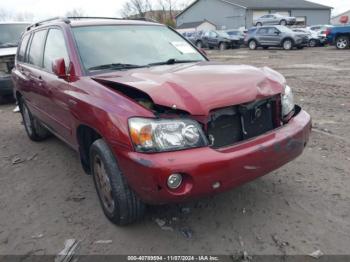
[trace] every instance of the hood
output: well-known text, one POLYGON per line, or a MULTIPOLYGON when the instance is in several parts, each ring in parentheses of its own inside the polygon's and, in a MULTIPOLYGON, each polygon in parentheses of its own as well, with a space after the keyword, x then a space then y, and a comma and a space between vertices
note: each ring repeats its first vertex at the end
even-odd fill
POLYGON ((125 88, 133 87, 149 95, 155 104, 170 107, 175 107, 188 112, 193 115, 208 115, 211 110, 250 102, 261 99, 273 96, 284 92, 285 79, 282 75, 273 70, 266 67, 260 69, 249 66, 207 62, 183 64, 137 69, 126 71, 119 71, 104 75, 93 76, 94 81, 103 82, 107 87, 109 82, 111 85, 120 84, 125 88))
POLYGON ((15 55, 17 51, 17 47, 12 47, 8 48, 0 48, 0 57, 2 56, 6 56, 15 55))

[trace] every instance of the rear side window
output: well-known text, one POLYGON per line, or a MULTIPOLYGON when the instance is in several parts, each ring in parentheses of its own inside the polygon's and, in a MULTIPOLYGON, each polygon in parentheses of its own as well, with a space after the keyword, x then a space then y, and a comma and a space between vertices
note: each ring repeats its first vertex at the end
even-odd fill
POLYGON ((259 28, 258 34, 261 35, 266 35, 268 32, 268 28, 261 28, 260 30, 259 28))
POLYGON ((23 62, 25 61, 25 55, 28 43, 30 36, 30 34, 26 34, 23 38, 21 44, 18 54, 18 61, 23 62))
POLYGON ((39 67, 42 67, 43 50, 46 34, 46 30, 41 30, 43 31, 39 31, 35 32, 31 43, 30 48, 28 59, 28 61, 29 63, 39 67))
POLYGON ((64 36, 61 30, 57 29, 50 29, 48 35, 46 42, 45 50, 44 55, 44 68, 51 72, 52 72, 52 62, 56 59, 60 58, 64 58, 66 66, 68 66, 69 62, 69 58, 65 42, 64 36))

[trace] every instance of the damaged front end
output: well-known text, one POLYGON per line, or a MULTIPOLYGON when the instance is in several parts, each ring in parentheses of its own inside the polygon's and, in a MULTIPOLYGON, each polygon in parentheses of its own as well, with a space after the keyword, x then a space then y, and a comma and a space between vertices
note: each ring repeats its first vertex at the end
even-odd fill
POLYGON ((191 148, 209 146, 216 149, 228 147, 264 134, 276 129, 288 123, 295 113, 295 109, 294 100, 291 88, 286 86, 283 94, 275 94, 268 97, 245 103, 218 108, 211 110, 208 115, 202 116, 193 115, 186 111, 178 108, 175 104, 170 107, 156 104, 150 96, 145 92, 133 87, 119 83, 106 80, 94 79, 109 88, 112 88, 150 111, 155 115, 155 119, 150 119, 138 117, 129 119, 129 127, 130 135, 136 151, 141 152, 164 152, 181 150, 191 148))

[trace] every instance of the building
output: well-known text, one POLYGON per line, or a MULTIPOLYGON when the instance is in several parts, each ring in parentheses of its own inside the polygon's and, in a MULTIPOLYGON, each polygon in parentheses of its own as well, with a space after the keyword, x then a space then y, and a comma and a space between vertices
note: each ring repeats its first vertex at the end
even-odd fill
POLYGON ((193 32, 206 31, 215 30, 217 29, 216 25, 206 20, 202 20, 204 21, 194 22, 184 23, 177 27, 177 31, 181 32, 193 32))
POLYGON ((176 22, 178 27, 185 23, 207 20, 217 25, 218 29, 228 29, 246 27, 244 28, 249 28, 253 26, 253 20, 263 15, 271 13, 279 13, 285 15, 296 17, 299 24, 311 25, 318 24, 329 24, 331 16, 331 7, 318 4, 309 1, 301 0, 226 0, 196 0, 184 10, 176 16, 176 22))
POLYGON ((347 16, 349 17, 349 23, 350 21, 350 10, 348 11, 343 13, 336 16, 332 17, 331 22, 331 24, 336 25, 342 24, 340 20, 341 20, 342 17, 347 16))

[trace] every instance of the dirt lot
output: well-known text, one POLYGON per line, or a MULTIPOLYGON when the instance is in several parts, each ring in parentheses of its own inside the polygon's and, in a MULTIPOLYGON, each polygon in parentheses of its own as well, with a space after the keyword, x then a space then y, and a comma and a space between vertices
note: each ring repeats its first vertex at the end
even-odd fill
POLYGON ((350 254, 350 108, 350 51, 339 51, 332 48, 316 48, 299 51, 264 50, 252 51, 244 49, 221 52, 211 51, 208 55, 214 60, 221 60, 236 64, 252 64, 258 66, 268 66, 284 74, 295 91, 297 102, 313 116, 314 129, 310 143, 301 157, 277 171, 225 194, 181 205, 149 208, 145 220, 138 224, 120 229, 107 221, 100 208, 91 177, 85 175, 80 166, 77 154, 57 139, 53 138, 41 143, 30 142, 24 131, 19 114, 12 113, 13 105, 0 105, 0 254, 56 254, 61 250, 66 239, 76 239, 81 241, 80 253, 85 254, 216 254, 234 254, 245 250, 250 254, 307 254, 319 249, 328 254, 350 254), (154 221, 158 218, 166 221, 171 228, 164 230, 154 221), (99 240, 113 240, 103 244, 95 242, 99 240))

